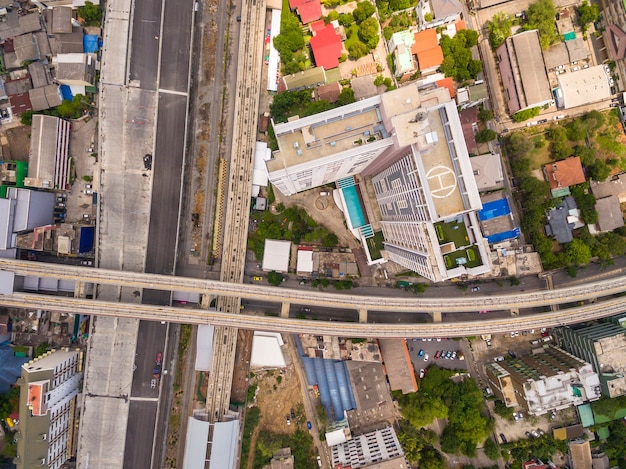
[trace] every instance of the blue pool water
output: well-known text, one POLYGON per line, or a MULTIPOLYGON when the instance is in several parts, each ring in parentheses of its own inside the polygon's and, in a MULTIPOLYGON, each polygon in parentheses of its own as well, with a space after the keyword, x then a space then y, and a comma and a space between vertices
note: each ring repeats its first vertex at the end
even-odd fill
POLYGON ((358 195, 356 186, 351 186, 349 187, 345 187, 341 189, 345 200, 348 212, 350 223, 354 229, 358 228, 365 225, 365 218, 361 206, 358 195))

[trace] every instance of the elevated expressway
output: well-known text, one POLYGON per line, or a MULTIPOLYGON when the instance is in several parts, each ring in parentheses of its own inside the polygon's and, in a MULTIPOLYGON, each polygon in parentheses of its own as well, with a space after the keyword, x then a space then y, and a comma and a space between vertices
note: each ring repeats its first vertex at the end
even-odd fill
POLYGON ((482 319, 478 321, 419 324, 377 324, 330 322, 250 315, 200 309, 178 308, 130 303, 109 302, 75 298, 23 293, 15 293, 7 295, 0 295, 0 304, 17 308, 40 309, 106 316, 119 316, 147 320, 164 320, 174 322, 197 324, 210 324, 227 329, 241 328, 258 330, 277 331, 288 333, 328 334, 349 337, 461 337, 474 335, 506 333, 513 330, 524 330, 545 327, 552 327, 592 320, 621 313, 626 310, 626 303, 622 297, 610 299, 578 307, 523 316, 495 319, 482 319))
MULTIPOLYGON (((234 109, 234 118, 228 167, 227 187, 222 187, 227 196, 223 222, 220 263, 221 267, 220 279, 240 294, 244 275, 252 185, 252 178, 261 82, 261 70, 264 42, 266 4, 265 0, 245 0, 242 5, 237 68, 237 76, 234 109)), ((208 382, 205 409, 210 421, 218 421, 228 413, 237 343, 237 329, 226 324, 214 323, 213 358, 208 382)), ((235 316, 239 316, 241 302, 240 295, 224 295, 220 292, 216 303, 218 311, 235 316)), ((211 302, 204 301, 205 306, 211 302)))
MULTIPOLYGON (((241 284, 221 281, 102 269, 6 259, 0 259, 0 270, 12 272, 18 276, 35 276, 74 280, 78 279, 82 282, 171 291, 188 291, 211 297, 242 298, 288 304, 310 305, 364 311, 371 309, 394 312, 473 312, 484 309, 517 311, 521 309, 554 305, 564 305, 586 301, 595 301, 592 305, 550 313, 505 319, 507 326, 521 329, 527 318, 553 318, 554 324, 585 321, 590 318, 572 317, 576 312, 595 312, 597 318, 617 313, 618 305, 626 312, 626 301, 622 298, 609 298, 626 292, 626 275, 576 286, 550 290, 488 296, 479 296, 451 298, 417 298, 364 296, 347 293, 342 294, 313 290, 299 290, 253 284, 246 284, 244 289, 241 284), (611 309, 612 313, 600 314, 602 308, 611 309)), ((290 323, 275 322, 273 318, 264 318, 267 322, 263 324, 259 316, 250 316, 243 312, 234 315, 232 309, 221 312, 204 311, 202 316, 199 311, 191 314, 189 309, 155 309, 146 305, 131 306, 120 302, 116 316, 140 317, 148 319, 171 320, 178 322, 209 323, 238 327, 277 330, 290 323), (222 319, 222 314, 233 314, 230 320, 222 319), (138 311, 145 308, 145 314, 138 311), (163 311, 163 316, 159 316, 159 311, 163 311)), ((85 300, 94 311, 103 303, 97 300, 86 300, 14 293, 13 295, 0 295, 0 304, 13 305, 17 298, 28 298, 31 303, 23 307, 55 310, 55 304, 65 311, 72 311, 72 303, 78 308, 85 300)), ((307 329, 318 333, 322 331, 332 332, 336 323, 315 323, 307 329)), ((499 321, 482 319, 466 327, 474 328, 473 335, 485 324, 495 324, 499 321)), ((427 325, 413 326, 402 325, 401 331, 411 326, 427 331, 427 325)), ((305 332, 300 326, 284 330, 305 332)), ((439 324, 435 326, 440 332, 449 324, 439 324)), ((362 324, 370 331, 373 326, 362 324)), ((376 324, 377 329, 387 326, 376 324)), ((306 324, 300 320, 293 324, 306 324)), ((465 330, 455 335, 464 335, 465 330)), ((529 323, 534 329, 538 325, 529 323)), ((86 315, 94 312, 85 311, 86 315)))
MULTIPOLYGON (((487 296, 479 296, 448 298, 410 297, 412 298, 365 296, 351 293, 332 293, 316 290, 299 290, 255 284, 246 284, 244 289, 241 284, 232 282, 124 271, 101 269, 86 267, 44 263, 0 258, 0 270, 12 272, 18 276, 32 276, 47 277, 91 283, 122 286, 132 288, 148 288, 157 290, 191 292, 214 296, 240 298, 281 303, 288 303, 360 310, 374 309, 378 311, 429 313, 436 311, 455 312, 473 312, 486 309, 497 310, 510 310, 564 304, 597 299, 626 292, 626 275, 576 286, 549 290, 487 296)), ((0 305, 4 297, 0 295, 0 305)))

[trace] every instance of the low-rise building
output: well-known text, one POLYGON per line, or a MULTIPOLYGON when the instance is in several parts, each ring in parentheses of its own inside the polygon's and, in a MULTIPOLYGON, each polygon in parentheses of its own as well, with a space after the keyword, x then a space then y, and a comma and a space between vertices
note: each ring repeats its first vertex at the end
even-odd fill
POLYGON ((29 155, 29 171, 28 176, 25 180, 25 185, 35 187, 49 189, 66 189, 69 184, 70 171, 69 156, 69 145, 70 123, 57 117, 35 114, 32 121, 31 144, 29 155))
POLYGON ((399 442, 393 427, 389 426, 380 430, 353 437, 352 439, 330 447, 331 453, 332 464, 334 468, 348 468, 357 469, 363 467, 370 467, 374 464, 386 461, 397 461, 397 469, 406 467, 406 462, 402 448, 399 442))
POLYGON ((56 350, 23 365, 21 378, 17 381, 20 385, 20 429, 16 436, 17 444, 17 457, 13 460, 18 469, 28 469, 36 467, 45 467, 49 469, 58 469, 71 457, 73 439, 75 435, 76 399, 81 389, 82 374, 79 351, 56 350))
POLYGON ((570 186, 585 182, 585 176, 580 158, 576 156, 544 165, 544 174, 550 185, 553 197, 562 197, 570 194, 569 189, 570 186))
POLYGON ((495 394, 509 407, 523 407, 530 415, 538 415, 599 399, 601 394, 599 377, 593 370, 591 365, 565 351, 552 346, 547 346, 533 350, 531 354, 490 364, 486 368, 487 377, 495 394))
POLYGON ((550 105, 553 100, 552 94, 545 66, 541 47, 537 30, 529 30, 509 37, 496 50, 503 87, 508 110, 510 115, 523 110, 550 105))

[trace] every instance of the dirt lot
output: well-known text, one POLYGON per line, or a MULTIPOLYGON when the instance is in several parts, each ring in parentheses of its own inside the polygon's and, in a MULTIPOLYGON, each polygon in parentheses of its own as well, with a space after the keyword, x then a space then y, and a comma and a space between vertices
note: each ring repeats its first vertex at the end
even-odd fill
POLYGON ((302 396, 299 379, 292 364, 282 371, 276 370, 258 371, 251 380, 251 384, 256 384, 258 387, 254 404, 260 409, 261 414, 259 423, 253 434, 250 447, 251 451, 248 460, 248 469, 251 469, 254 458, 253 454, 258 436, 261 431, 269 431, 277 433, 293 433, 296 429, 298 424, 304 425, 304 419, 293 421, 288 426, 286 417, 292 408, 298 412, 302 405, 302 396))
POLYGON ((30 145, 30 138, 31 126, 15 126, 17 127, 9 128, 0 134, 0 143, 2 144, 3 156, 4 160, 28 161, 30 145))

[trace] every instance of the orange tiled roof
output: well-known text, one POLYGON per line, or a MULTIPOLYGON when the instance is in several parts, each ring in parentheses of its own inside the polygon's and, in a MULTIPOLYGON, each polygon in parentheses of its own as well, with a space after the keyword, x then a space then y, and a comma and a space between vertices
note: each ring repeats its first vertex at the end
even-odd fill
POLYGON ((446 88, 449 90, 450 96, 452 99, 455 97, 455 93, 454 82, 452 77, 448 77, 441 80, 437 81, 436 82, 437 87, 442 88, 446 88))
POLYGON ((570 158, 545 165, 545 170, 546 176, 550 185, 551 189, 565 188, 577 184, 585 182, 585 177, 580 159, 579 157, 570 157, 570 158))
POLYGON ((455 23, 455 27, 457 32, 461 30, 467 29, 466 23, 464 20, 460 20, 455 23))
POLYGON ((413 46, 412 44, 411 53, 415 55, 419 54, 419 53, 438 46, 437 34, 435 29, 426 29, 414 35, 415 40, 413 46))

